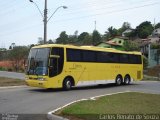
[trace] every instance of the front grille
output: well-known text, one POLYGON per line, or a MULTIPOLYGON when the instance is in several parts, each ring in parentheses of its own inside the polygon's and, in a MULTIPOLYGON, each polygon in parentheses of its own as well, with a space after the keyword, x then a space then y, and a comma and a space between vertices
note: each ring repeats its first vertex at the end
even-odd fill
POLYGON ((29 79, 36 80, 37 80, 37 78, 29 77, 29 79))

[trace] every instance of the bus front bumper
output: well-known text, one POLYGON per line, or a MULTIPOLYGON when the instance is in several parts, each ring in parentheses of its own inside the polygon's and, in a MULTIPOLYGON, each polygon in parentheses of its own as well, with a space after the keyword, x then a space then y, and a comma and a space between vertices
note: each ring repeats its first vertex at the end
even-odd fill
POLYGON ((25 80, 27 86, 36 87, 44 88, 48 88, 47 83, 47 81, 43 81, 35 80, 27 79, 29 80, 25 80))

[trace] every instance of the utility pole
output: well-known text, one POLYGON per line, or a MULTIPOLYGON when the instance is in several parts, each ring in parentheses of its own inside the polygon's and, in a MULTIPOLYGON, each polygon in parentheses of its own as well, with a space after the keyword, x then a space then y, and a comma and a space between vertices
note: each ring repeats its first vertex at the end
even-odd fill
POLYGON ((53 13, 49 18, 49 20, 47 16, 48 12, 47 5, 47 0, 45 0, 44 11, 44 16, 43 14, 36 3, 32 0, 28 0, 33 3, 34 3, 41 15, 43 19, 44 25, 44 44, 46 44, 47 38, 47 24, 49 21, 57 11, 57 10, 61 8, 66 9, 67 9, 67 6, 59 6, 53 13))
POLYGON ((45 0, 44 14, 44 44, 46 44, 47 38, 47 11, 48 13, 47 6, 47 0, 45 0))
POLYGON ((155 29, 156 22, 154 17, 154 19, 154 31, 155 29))
POLYGON ((96 29, 96 24, 97 24, 95 20, 95 31, 96 29))

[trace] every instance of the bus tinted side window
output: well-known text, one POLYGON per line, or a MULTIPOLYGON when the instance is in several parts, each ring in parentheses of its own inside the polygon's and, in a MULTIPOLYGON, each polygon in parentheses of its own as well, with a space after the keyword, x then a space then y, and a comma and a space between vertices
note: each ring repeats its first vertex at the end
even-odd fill
POLYGON ((82 55, 80 50, 75 49, 71 49, 67 48, 66 52, 67 50, 67 61, 74 62, 78 62, 82 61, 82 55))
POLYGON ((97 59, 97 63, 98 62, 106 63, 109 62, 109 53, 105 52, 96 52, 97 59))
POLYGON ((120 63, 129 63, 129 58, 127 54, 120 54, 120 63))
POLYGON ((49 73, 51 78, 52 77, 55 76, 61 73, 63 69, 64 61, 64 49, 62 48, 54 47, 53 49, 52 47, 51 54, 52 55, 57 55, 61 57, 57 58, 52 58, 50 59, 50 63, 52 67, 52 69, 51 67, 49 72, 51 73, 49 73))
POLYGON ((137 64, 142 64, 142 60, 140 55, 136 55, 137 59, 137 64))
POLYGON ((129 62, 132 64, 142 64, 141 55, 129 55, 129 62))
POLYGON ((141 59, 141 55, 126 54, 110 52, 93 51, 87 50, 73 49, 67 48, 67 61, 74 62, 91 62, 108 63, 118 63, 135 64, 140 64, 142 63, 141 59))
POLYGON ((83 58, 83 62, 96 62, 96 52, 92 51, 84 50, 82 50, 83 57, 81 58, 83 58))
POLYGON ((119 63, 120 62, 119 59, 119 54, 117 53, 109 53, 109 62, 112 63, 119 63))

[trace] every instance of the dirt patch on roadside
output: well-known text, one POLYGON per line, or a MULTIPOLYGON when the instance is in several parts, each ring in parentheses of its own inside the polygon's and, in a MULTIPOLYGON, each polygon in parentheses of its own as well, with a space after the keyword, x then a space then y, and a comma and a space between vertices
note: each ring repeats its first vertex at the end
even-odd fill
POLYGON ((16 86, 25 85, 25 81, 24 80, 14 79, 2 77, 0 77, 0 87, 7 86, 16 86))
POLYGON ((158 77, 160 73, 160 65, 150 68, 148 68, 146 72, 146 75, 151 76, 153 76, 158 77))

